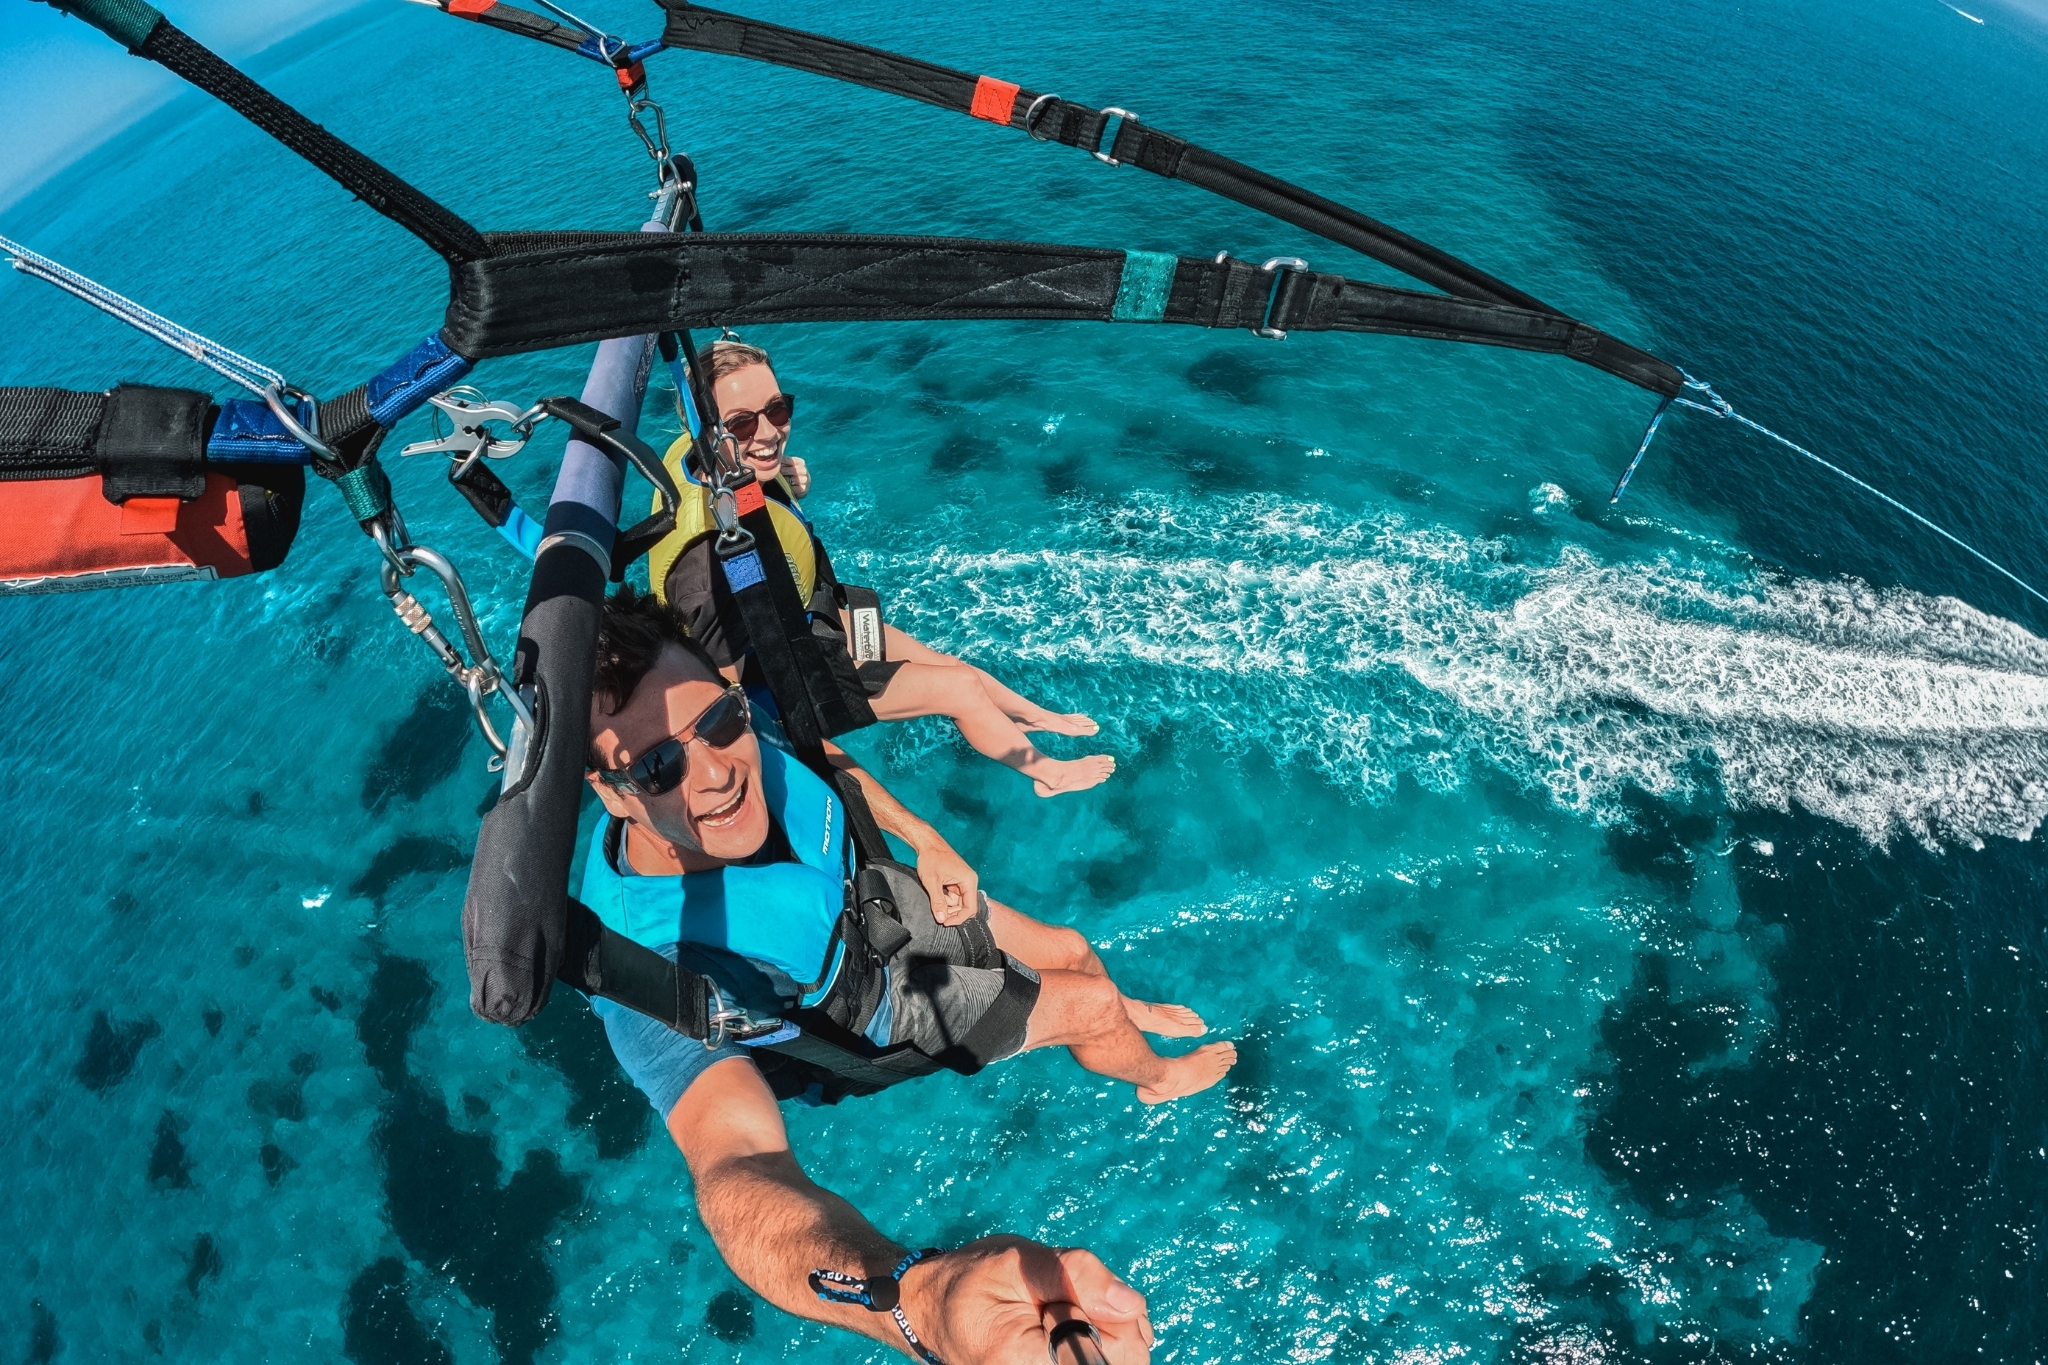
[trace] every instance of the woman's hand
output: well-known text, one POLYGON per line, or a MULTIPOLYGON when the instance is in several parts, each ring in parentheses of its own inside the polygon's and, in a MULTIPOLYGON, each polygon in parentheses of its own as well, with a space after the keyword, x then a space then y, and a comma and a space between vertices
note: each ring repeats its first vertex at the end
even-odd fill
POLYGON ((794 496, 799 500, 807 496, 811 485, 811 478, 805 461, 801 457, 785 456, 781 462, 780 474, 787 481, 794 496))

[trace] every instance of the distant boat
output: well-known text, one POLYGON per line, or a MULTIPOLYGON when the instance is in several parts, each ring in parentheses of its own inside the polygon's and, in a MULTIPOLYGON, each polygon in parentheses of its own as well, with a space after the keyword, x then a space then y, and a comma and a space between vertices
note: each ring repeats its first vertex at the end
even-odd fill
POLYGON ((1974 23, 1981 25, 1985 23, 1983 19, 1968 13, 1952 5, 1948 4, 1943 0, 1944 6, 1964 18, 1974 23))

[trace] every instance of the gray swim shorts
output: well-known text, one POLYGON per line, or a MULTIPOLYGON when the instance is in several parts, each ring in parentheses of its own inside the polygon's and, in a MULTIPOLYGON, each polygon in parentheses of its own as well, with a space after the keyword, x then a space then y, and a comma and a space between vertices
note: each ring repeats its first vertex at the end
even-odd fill
POLYGON ((1016 1054, 1023 1049, 1030 1012, 1036 1003, 1040 982, 1036 971, 993 947, 985 892, 974 921, 965 926, 939 926, 920 887, 912 896, 899 877, 890 877, 898 892, 898 913, 912 941, 895 955, 889 966, 890 1044, 908 1043, 954 1070, 969 1074, 987 1064, 1016 1054))

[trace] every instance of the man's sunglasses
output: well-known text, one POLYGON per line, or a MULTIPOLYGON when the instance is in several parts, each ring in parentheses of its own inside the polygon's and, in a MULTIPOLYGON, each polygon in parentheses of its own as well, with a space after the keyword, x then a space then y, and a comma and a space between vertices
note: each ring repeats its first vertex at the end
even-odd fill
POLYGON ((745 410, 722 414, 721 419, 726 431, 737 440, 744 443, 754 439, 764 418, 773 426, 787 430, 793 415, 795 398, 787 393, 777 393, 758 411, 745 410))
POLYGON ((659 744, 623 769, 595 769, 599 779, 616 790, 643 797, 656 797, 672 791, 681 784, 688 770, 688 744, 698 739, 711 748, 725 750, 749 730, 749 706, 744 690, 734 685, 702 713, 691 726, 659 744))

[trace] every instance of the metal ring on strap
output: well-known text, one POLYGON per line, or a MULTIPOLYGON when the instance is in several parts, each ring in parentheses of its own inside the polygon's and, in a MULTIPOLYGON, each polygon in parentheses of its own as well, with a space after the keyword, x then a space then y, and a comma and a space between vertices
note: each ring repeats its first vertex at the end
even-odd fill
MULTIPOLYGON (((1124 123, 1140 123, 1139 116, 1132 112, 1115 106, 1108 106, 1098 111, 1105 117, 1105 126, 1103 132, 1107 132, 1107 119, 1114 114, 1121 122, 1116 126, 1119 137, 1124 123)), ((1089 153, 1098 160, 1112 167, 1119 166, 1123 163, 1107 153, 1099 150, 1089 153)), ((1116 137, 1109 137, 1108 144, 1113 152, 1116 137)), ((1097 146, 1103 145, 1099 134, 1097 146)))
POLYGON ((1035 129, 1040 116, 1041 109, 1050 102, 1061 98, 1056 94, 1049 93, 1041 95, 1034 99, 1025 112, 1022 127, 1033 140, 1051 141, 1051 134, 1041 135, 1035 129))
POLYGON ((1271 326, 1272 318, 1281 282, 1287 273, 1308 271, 1311 267, 1306 260, 1296 257, 1276 257, 1264 262, 1260 269, 1274 276, 1260 326, 1251 330, 1259 337, 1276 340, 1285 339, 1287 331, 1271 326))

